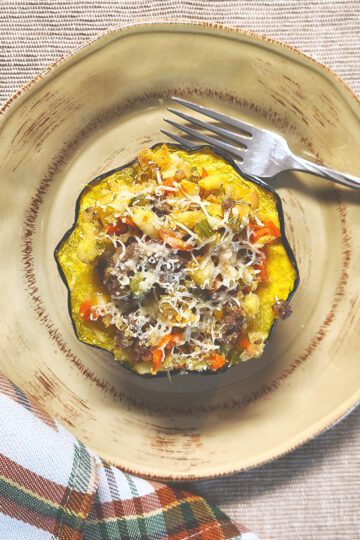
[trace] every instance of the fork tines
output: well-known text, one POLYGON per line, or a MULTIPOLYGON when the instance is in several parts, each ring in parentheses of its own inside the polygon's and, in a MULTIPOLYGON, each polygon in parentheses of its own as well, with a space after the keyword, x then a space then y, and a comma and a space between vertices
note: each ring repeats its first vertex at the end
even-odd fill
MULTIPOLYGON (((241 131, 244 135, 224 128, 212 123, 206 122, 172 108, 168 108, 169 112, 181 118, 194 126, 208 131, 226 139, 236 142, 240 146, 235 146, 229 143, 214 137, 208 135, 187 125, 181 124, 165 118, 166 122, 193 138, 198 139, 208 144, 231 153, 242 159, 246 150, 246 141, 253 136, 256 129, 251 125, 208 108, 177 97, 171 97, 174 101, 197 112, 241 131)), ((165 134, 188 148, 195 147, 188 139, 164 130, 160 130, 165 134)))

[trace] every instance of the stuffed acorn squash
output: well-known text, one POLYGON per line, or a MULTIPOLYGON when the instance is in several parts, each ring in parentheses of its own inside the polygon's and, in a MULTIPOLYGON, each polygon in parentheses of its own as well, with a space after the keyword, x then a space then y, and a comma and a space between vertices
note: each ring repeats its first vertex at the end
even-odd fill
POLYGON ((140 375, 150 375, 179 372, 214 372, 260 356, 278 318, 286 318, 291 312, 287 303, 298 284, 298 274, 295 260, 284 234, 283 214, 279 196, 258 180, 244 177, 233 162, 207 147, 201 147, 189 152, 177 146, 158 145, 151 149, 142 149, 136 161, 101 176, 90 183, 81 193, 77 203, 75 224, 58 245, 55 254, 62 276, 69 290, 70 313, 77 336, 82 342, 110 351, 119 362, 140 375))

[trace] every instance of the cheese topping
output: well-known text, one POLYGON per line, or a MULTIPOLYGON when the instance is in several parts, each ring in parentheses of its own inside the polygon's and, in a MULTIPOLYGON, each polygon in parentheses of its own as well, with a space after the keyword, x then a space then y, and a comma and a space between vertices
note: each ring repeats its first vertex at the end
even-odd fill
POLYGON ((113 329, 115 334, 115 351, 127 351, 127 360, 134 365, 150 366, 152 373, 169 369, 192 370, 217 369, 238 359, 244 360, 258 356, 262 353, 266 336, 259 333, 254 337, 249 330, 261 304, 256 289, 266 283, 266 247, 281 235, 275 223, 263 221, 259 212, 256 191, 232 198, 226 191, 216 171, 208 171, 201 167, 194 167, 175 152, 170 152, 165 145, 155 151, 141 150, 132 178, 109 178, 107 187, 86 211, 89 223, 94 229, 97 252, 93 262, 109 296, 109 301, 92 305, 89 321, 113 329))

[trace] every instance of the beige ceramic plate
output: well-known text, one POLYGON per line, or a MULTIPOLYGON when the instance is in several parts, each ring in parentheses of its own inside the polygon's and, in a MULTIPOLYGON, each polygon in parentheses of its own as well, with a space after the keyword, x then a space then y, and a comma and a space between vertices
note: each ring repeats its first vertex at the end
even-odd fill
POLYGON ((170 95, 184 96, 282 133, 296 152, 360 176, 360 133, 359 104, 346 86, 329 71, 298 52, 280 44, 250 34, 217 27, 172 23, 135 26, 108 33, 75 53, 28 85, 6 104, 0 119, 1 243, 1 343, 0 366, 8 376, 93 449, 125 470, 156 478, 178 480, 210 477, 235 472, 270 460, 310 439, 344 415, 359 399, 360 302, 359 289, 360 250, 360 193, 334 187, 325 181, 301 174, 281 176, 274 183, 284 201, 287 233, 300 266, 301 284, 293 303, 294 317, 279 325, 264 357, 217 376, 188 376, 165 380, 142 380, 119 367, 109 355, 77 342, 67 312, 67 293, 57 271, 53 255, 54 248, 74 219, 74 204, 83 184, 101 173, 130 161, 141 147, 161 141, 159 132, 170 95))

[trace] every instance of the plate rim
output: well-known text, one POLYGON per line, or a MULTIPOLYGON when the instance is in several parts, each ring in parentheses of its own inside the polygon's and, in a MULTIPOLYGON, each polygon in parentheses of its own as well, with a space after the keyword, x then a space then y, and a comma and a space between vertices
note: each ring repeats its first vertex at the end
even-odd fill
MULTIPOLYGON (((349 85, 333 70, 295 47, 273 38, 247 30, 217 23, 196 21, 188 19, 152 19, 148 21, 143 21, 111 27, 84 42, 46 67, 12 94, 5 102, 0 109, 0 128, 12 111, 16 110, 33 92, 50 78, 57 75, 71 63, 73 58, 83 51, 84 57, 89 53, 89 49, 97 50, 120 38, 137 31, 173 31, 180 30, 196 33, 209 31, 223 35, 227 33, 240 36, 276 52, 284 53, 294 60, 294 53, 302 64, 319 72, 338 90, 346 102, 355 113, 360 104, 360 99, 349 85)), ((108 462, 112 463, 128 473, 141 475, 141 477, 164 481, 181 482, 220 478, 255 468, 280 458, 312 440, 335 425, 353 411, 360 403, 360 389, 351 396, 331 413, 311 427, 302 432, 311 432, 299 439, 299 435, 288 441, 276 449, 271 450, 273 455, 258 459, 254 464, 234 467, 230 470, 223 466, 220 472, 172 475, 166 474, 141 472, 130 467, 114 463, 110 457, 106 458, 108 462)))
POLYGON ((13 105, 19 105, 24 97, 30 96, 35 84, 44 82, 58 70, 64 69, 74 56, 92 46, 102 47, 101 40, 105 46, 107 38, 115 40, 123 34, 139 29, 154 29, 158 26, 162 27, 191 29, 218 30, 224 33, 235 34, 252 39, 274 47, 297 55, 299 59, 309 63, 314 69, 318 69, 330 82, 335 83, 339 90, 345 91, 345 96, 352 99, 351 104, 360 105, 360 98, 350 86, 331 68, 296 47, 281 40, 272 38, 264 34, 233 26, 220 23, 210 22, 178 18, 180 19, 152 19, 148 21, 140 21, 132 23, 120 24, 116 26, 110 27, 91 38, 86 40, 66 54, 62 55, 56 60, 40 71, 17 89, 5 102, 0 108, 0 126, 8 111, 13 105))
MULTIPOLYGON (((346 408, 344 412, 324 428, 321 428, 308 438, 294 444, 290 446, 288 441, 289 448, 279 451, 272 457, 267 457, 258 460, 255 464, 240 466, 227 470, 223 468, 222 472, 213 472, 209 474, 174 474, 170 476, 165 474, 149 473, 120 465, 109 456, 103 453, 104 458, 109 464, 118 468, 129 474, 140 476, 145 479, 166 482, 181 483, 203 481, 229 477, 238 474, 254 470, 255 469, 264 466, 280 459, 302 447, 336 426, 340 422, 344 420, 358 408, 360 404, 360 394, 358 401, 346 408)), ((282 448, 286 443, 277 447, 282 448)), ((91 449, 91 445, 86 446, 91 449)))

